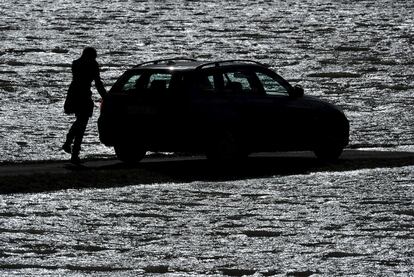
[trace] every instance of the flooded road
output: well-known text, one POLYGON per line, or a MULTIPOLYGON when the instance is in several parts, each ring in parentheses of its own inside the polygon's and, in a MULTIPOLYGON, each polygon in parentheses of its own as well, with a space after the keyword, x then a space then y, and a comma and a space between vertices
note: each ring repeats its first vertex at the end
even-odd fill
MULTIPOLYGON (((107 188, 71 189, 48 192, 0 195, 0 275, 9 276, 130 276, 160 274, 167 276, 240 276, 245 275, 266 276, 410 276, 414 270, 413 254, 414 242, 414 166, 387 168, 365 168, 366 160, 358 162, 360 169, 349 170, 333 165, 301 173, 293 171, 280 174, 283 170, 272 169, 275 174, 270 176, 259 170, 263 177, 239 178, 210 175, 210 180, 197 175, 204 163, 193 161, 183 164, 169 163, 162 172, 159 165, 144 165, 138 168, 169 175, 170 181, 137 182, 129 186, 120 185, 107 188), (182 175, 186 167, 194 180, 178 182, 172 171, 182 175)), ((262 161, 261 168, 282 165, 272 161, 262 161)), ((285 159, 287 163, 303 166, 307 161, 285 159)))

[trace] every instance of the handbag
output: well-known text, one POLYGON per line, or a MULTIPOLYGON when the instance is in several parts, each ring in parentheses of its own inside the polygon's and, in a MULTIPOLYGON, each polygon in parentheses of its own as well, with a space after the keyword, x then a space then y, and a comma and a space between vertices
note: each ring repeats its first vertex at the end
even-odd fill
POLYGON ((75 93, 75 89, 73 85, 71 84, 69 87, 64 104, 64 113, 67 114, 74 114, 76 110, 76 104, 75 93))

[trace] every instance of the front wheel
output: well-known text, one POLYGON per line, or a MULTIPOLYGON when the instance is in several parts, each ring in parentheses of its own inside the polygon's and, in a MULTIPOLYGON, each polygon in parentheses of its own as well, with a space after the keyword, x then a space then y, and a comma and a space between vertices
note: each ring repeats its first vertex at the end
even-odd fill
POLYGON ((119 160, 126 163, 136 163, 143 159, 145 157, 146 151, 144 147, 136 145, 130 144, 119 144, 114 147, 115 148, 115 152, 119 160))

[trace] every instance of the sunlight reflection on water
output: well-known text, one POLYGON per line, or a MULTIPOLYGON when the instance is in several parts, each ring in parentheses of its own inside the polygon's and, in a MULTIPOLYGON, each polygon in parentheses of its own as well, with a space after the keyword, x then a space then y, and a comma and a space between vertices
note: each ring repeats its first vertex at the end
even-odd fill
POLYGON ((151 185, 139 185, 119 188, 74 190, 46 193, 4 195, 0 207, 1 244, 0 249, 0 272, 12 275, 27 274, 92 274, 132 276, 145 273, 167 273, 183 276, 210 276, 218 274, 243 273, 283 276, 287 274, 310 272, 323 276, 409 274, 414 268, 411 258, 414 247, 413 226, 413 201, 414 167, 392 169, 368 169, 343 172, 320 172, 309 174, 223 182, 162 183, 151 185))
MULTIPOLYGON (((103 3, 99 1, 78 2, 68 1, 21 1, 17 3, 6 0, 0 3, 1 18, 0 33, 2 44, 0 51, 0 121, 0 132, 4 138, 0 142, 0 160, 67 159, 59 150, 71 120, 62 111, 64 95, 70 81, 70 63, 87 43, 98 48, 103 78, 108 88, 125 69, 141 61, 176 56, 187 56, 202 59, 247 58, 270 64, 284 77, 304 86, 307 94, 318 96, 341 106, 351 121, 351 144, 355 146, 396 146, 413 144, 414 64, 412 49, 413 7, 411 1, 343 1, 335 2, 318 0, 273 2, 263 1, 252 3, 245 1, 231 1, 223 5, 222 1, 164 1, 162 5, 152 1, 114 1, 103 3)), ((99 145, 96 123, 97 108, 85 140, 84 153, 91 155, 104 155, 113 154, 112 150, 99 145)))

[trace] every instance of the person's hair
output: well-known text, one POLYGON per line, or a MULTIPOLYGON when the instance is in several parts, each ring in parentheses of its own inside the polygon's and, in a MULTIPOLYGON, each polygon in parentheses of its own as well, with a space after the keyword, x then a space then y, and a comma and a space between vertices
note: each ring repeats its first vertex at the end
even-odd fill
POLYGON ((91 59, 96 59, 97 55, 97 52, 95 48, 91 47, 88 47, 84 48, 84 49, 82 53, 82 58, 88 59, 93 60, 91 59))

